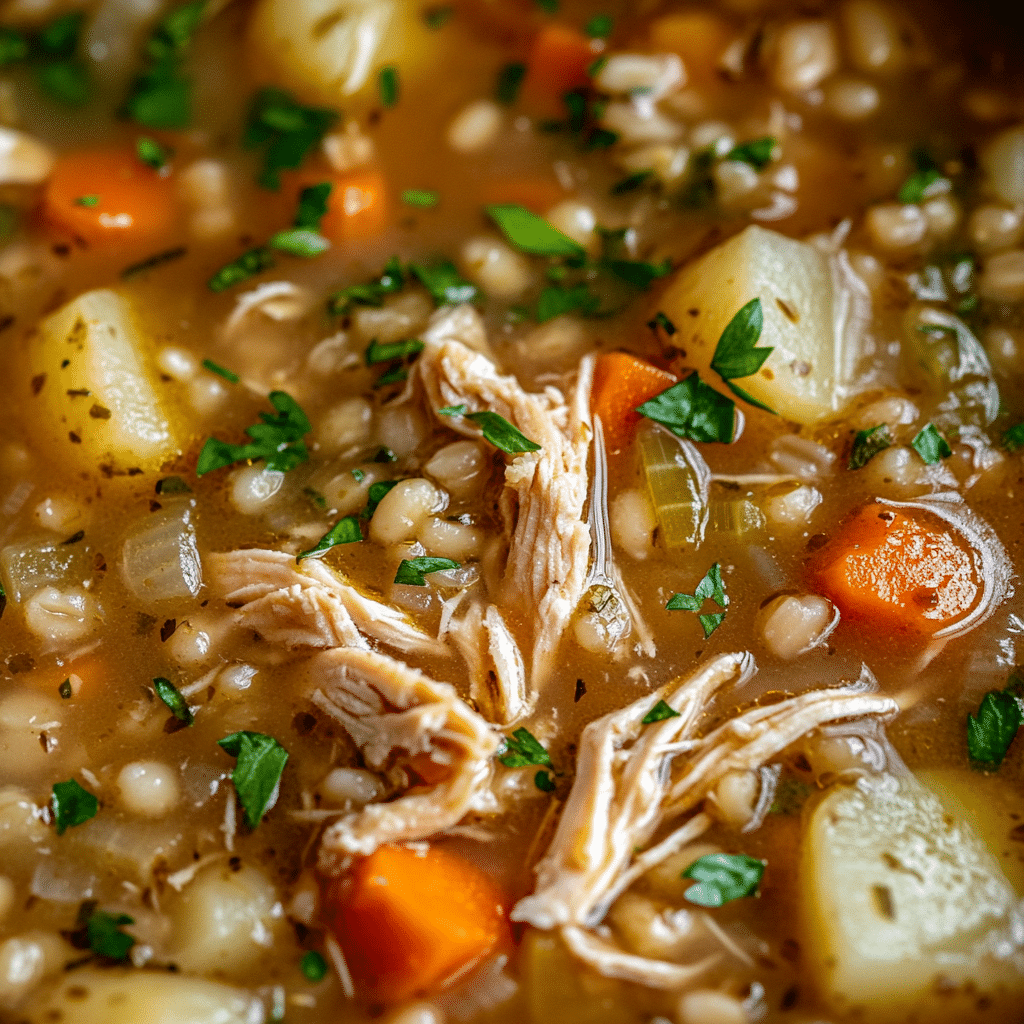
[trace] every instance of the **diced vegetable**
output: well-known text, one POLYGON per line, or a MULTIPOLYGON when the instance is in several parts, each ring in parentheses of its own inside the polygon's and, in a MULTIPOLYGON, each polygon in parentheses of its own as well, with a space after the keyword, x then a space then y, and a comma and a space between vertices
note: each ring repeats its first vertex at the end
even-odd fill
POLYGON ((587 87, 591 79, 587 71, 603 48, 600 42, 589 39, 582 33, 565 24, 553 23, 542 27, 534 39, 528 59, 524 88, 526 95, 539 101, 559 101, 565 92, 587 87))
POLYGON ((411 88, 429 64, 445 34, 432 32, 422 19, 419 5, 378 0, 261 0, 253 9, 248 40, 255 72, 291 90, 307 101, 337 105, 356 95, 365 102, 377 101, 376 88, 379 71, 386 65, 396 66, 407 88, 411 88))
POLYGON ((710 471, 696 448, 686 441, 676 439, 660 428, 651 427, 640 431, 639 438, 640 454, 646 482, 659 527, 659 537, 668 549, 698 546, 703 539, 709 516, 708 505, 710 471))
POLYGON ((743 378, 742 389, 795 423, 814 423, 833 416, 840 407, 841 362, 834 313, 833 280, 827 256, 813 246, 752 225, 679 272, 659 300, 658 306, 680 331, 675 341, 687 354, 687 365, 695 367, 710 384, 719 383, 710 369, 717 343, 737 311, 753 299, 760 297, 763 317, 760 347, 774 350, 755 375, 743 378))
POLYGON ((600 355, 595 364, 591 406, 592 413, 601 418, 606 443, 610 452, 620 451, 628 445, 642 417, 635 410, 639 405, 663 391, 676 381, 673 375, 629 353, 623 352, 610 352, 600 355))
POLYGON ((57 539, 40 538, 11 544, 0 550, 0 580, 7 598, 14 603, 21 603, 46 586, 79 583, 89 577, 92 568, 90 550, 82 543, 66 544, 57 539))
POLYGON ((813 556, 810 572, 821 592, 839 608, 844 619, 859 620, 870 627, 927 636, 963 618, 977 602, 982 592, 975 560, 954 535, 950 527, 915 509, 898 509, 872 502, 860 508, 854 515, 839 526, 833 539, 813 556))
POLYGON ((202 567, 197 547, 195 529, 191 521, 192 503, 186 500, 177 502, 141 520, 124 542, 122 550, 121 568, 126 584, 138 600, 147 605, 165 600, 195 597, 202 587, 202 567))
POLYGON ((808 824, 801 867, 801 894, 806 925, 805 948, 820 991, 837 1016, 863 1016, 884 1024, 907 1021, 913 1015, 932 1023, 1009 1019, 1024 1000, 1024 979, 1009 960, 989 954, 986 931, 1004 924, 1017 899, 993 857, 969 827, 954 820, 936 798, 910 776, 878 779, 832 790, 816 808, 808 824), (987 1014, 977 1017, 976 1006, 988 1004, 987 1014))
POLYGON ((382 174, 373 170, 361 170, 332 179, 332 188, 327 204, 327 210, 320 223, 320 233, 333 242, 356 241, 373 238, 381 232, 387 222, 390 212, 386 182, 382 174))
POLYGON ((405 847, 383 846, 368 857, 356 861, 348 875, 328 883, 324 901, 359 992, 363 997, 391 1003, 440 989, 454 975, 499 948, 509 938, 504 897, 487 874, 471 863, 434 845, 424 853, 405 847))
POLYGON ((674 52, 682 58, 689 80, 704 86, 715 83, 719 75, 721 59, 734 34, 728 23, 717 14, 701 10, 689 10, 666 15, 653 22, 650 32, 654 52, 674 52))
POLYGON ((58 159, 46 183, 43 200, 43 216, 54 227, 94 247, 126 249, 137 252, 142 248, 158 245, 174 232, 179 218, 174 179, 144 164, 132 149, 115 149, 83 152, 73 151, 58 159))
POLYGON ((104 289, 84 293, 43 321, 30 343, 31 385, 44 409, 39 409, 38 422, 49 425, 55 456, 72 464, 84 461, 92 468, 104 465, 117 472, 137 468, 152 471, 181 452, 179 428, 170 398, 151 360, 151 342, 140 329, 130 302, 115 291, 104 289))

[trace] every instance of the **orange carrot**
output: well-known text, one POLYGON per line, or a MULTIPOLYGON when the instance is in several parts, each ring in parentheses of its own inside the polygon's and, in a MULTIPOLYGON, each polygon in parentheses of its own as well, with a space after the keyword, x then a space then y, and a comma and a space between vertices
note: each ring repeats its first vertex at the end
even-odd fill
POLYGON ((48 692, 57 691, 63 697, 77 697, 84 690, 86 695, 90 696, 101 692, 103 680, 109 675, 110 665, 97 655, 82 655, 70 664, 58 669, 54 672, 47 672, 40 675, 40 680, 48 692))
POLYGON ((525 95, 538 102, 549 104, 560 100, 564 92, 588 86, 590 79, 588 70, 604 46, 601 42, 592 40, 573 28, 559 24, 550 24, 543 27, 534 39, 527 62, 527 72, 523 86, 525 95))
MULTIPOLYGON (((321 178, 317 180, 330 180, 333 186, 328 202, 328 210, 321 223, 320 233, 334 242, 360 241, 370 239, 382 231, 389 217, 389 210, 385 180, 382 174, 373 170, 361 170, 330 178, 321 178)), ((312 179, 305 184, 314 183, 312 179)))
POLYGON ((688 11, 670 14, 656 20, 651 27, 651 44, 656 52, 674 52, 682 58, 689 82, 697 84, 707 84, 716 81, 719 75, 719 67, 724 51, 735 35, 726 22, 716 15, 706 11, 688 11))
POLYGON ((601 355, 596 361, 591 401, 592 414, 600 416, 607 448, 612 454, 628 446, 641 416, 635 412, 636 407, 670 387, 677 380, 672 374, 628 353, 622 352, 609 352, 601 355))
POLYGON ((357 860, 347 875, 326 885, 325 908, 360 995, 379 1002, 397 1002, 442 988, 454 975, 477 962, 509 940, 504 894, 480 868, 434 845, 424 853, 402 846, 382 846, 368 857, 357 860))
POLYGON ((131 150, 116 149, 68 153, 58 160, 46 185, 43 200, 43 218, 56 229, 68 233, 91 247, 130 247, 156 244, 162 236, 173 232, 178 217, 173 178, 146 166, 131 150))
POLYGON ((844 619, 858 620, 876 629, 927 636, 965 616, 974 605, 981 591, 972 555, 953 538, 947 528, 926 514, 915 510, 896 510, 873 502, 861 508, 840 526, 835 538, 815 554, 809 567, 817 587, 837 605, 844 619))

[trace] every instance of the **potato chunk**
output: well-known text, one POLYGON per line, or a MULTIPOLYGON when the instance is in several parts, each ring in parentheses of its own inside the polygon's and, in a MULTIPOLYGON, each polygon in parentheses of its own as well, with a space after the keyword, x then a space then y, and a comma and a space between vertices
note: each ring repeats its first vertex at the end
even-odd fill
POLYGON ((681 270, 663 294, 659 307, 680 330, 673 342, 686 352, 686 364, 699 370, 704 381, 725 391, 719 376, 709 369, 715 348, 725 327, 741 307, 757 296, 761 299, 764 323, 759 346, 775 348, 757 374, 736 380, 738 385, 791 421, 807 424, 830 418, 839 410, 839 344, 834 315, 833 277, 828 258, 816 247, 752 225, 681 270))
POLYGON ((84 293, 46 319, 31 341, 30 357, 33 390, 44 405, 36 421, 49 423, 58 452, 76 462, 86 461, 91 468, 106 465, 116 470, 156 469, 182 449, 170 413, 168 395, 161 393, 158 376, 148 363, 148 343, 138 325, 128 300, 114 291, 103 289, 84 293))
POLYGON ((991 854, 970 828, 952 818, 933 794, 911 778, 886 777, 851 787, 836 787, 814 810, 807 828, 800 876, 807 950, 821 993, 836 1013, 868 1017, 879 1024, 913 1019, 931 1022, 1008 1021, 1008 1010, 1024 1001, 1024 974, 1010 958, 997 956, 995 936, 1005 927, 1016 896, 991 854))

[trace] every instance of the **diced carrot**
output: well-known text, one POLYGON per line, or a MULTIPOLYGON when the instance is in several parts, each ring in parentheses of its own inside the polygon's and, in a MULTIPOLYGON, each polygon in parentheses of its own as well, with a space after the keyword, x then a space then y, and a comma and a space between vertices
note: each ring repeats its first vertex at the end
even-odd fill
POLYGON ((391 1003, 439 990, 456 974, 479 961, 510 939, 503 893, 482 869, 434 845, 423 852, 406 847, 388 845, 355 862, 348 874, 325 886, 325 908, 359 993, 366 998, 391 1003))
POLYGON ((68 233, 91 247, 132 247, 157 243, 162 236, 173 233, 178 219, 174 183, 171 176, 157 171, 143 163, 134 152, 123 149, 65 153, 56 163, 44 190, 43 217, 54 228, 68 233))
POLYGON ((40 678, 48 691, 55 690, 65 697, 70 690, 70 697, 77 697, 84 692, 85 696, 92 696, 102 691, 102 681, 109 671, 109 666, 105 660, 95 655, 82 655, 70 664, 51 672, 40 674, 40 678))
POLYGON ((878 629, 926 636, 961 619, 976 604, 980 591, 974 559, 942 523, 923 512, 894 509, 873 502, 861 508, 841 525, 835 537, 815 555, 809 567, 816 585, 838 607, 844 619, 853 619, 878 629))
POLYGON ((720 62, 726 48, 735 35, 726 22, 718 16, 706 11, 688 11, 670 14, 658 19, 652 24, 650 33, 652 46, 658 52, 674 52, 682 58, 688 79, 691 83, 704 84, 715 81, 718 76, 720 62))
POLYGON ((383 175, 375 170, 360 170, 329 179, 321 178, 317 180, 331 180, 333 186, 328 202, 328 210, 321 223, 320 233, 332 241, 343 242, 368 240, 379 234, 387 223, 389 213, 386 183, 383 175))
POLYGON ((527 62, 527 72, 523 87, 525 95, 532 100, 549 105, 560 100, 563 94, 574 89, 586 87, 590 81, 588 70, 604 46, 601 42, 589 39, 577 30, 565 25, 555 23, 544 26, 534 38, 527 62))
POLYGON ((634 410, 644 402, 665 390, 677 381, 674 375, 626 352, 609 352, 601 355, 596 361, 591 401, 592 414, 600 416, 608 451, 612 453, 620 451, 628 445, 641 418, 634 410))

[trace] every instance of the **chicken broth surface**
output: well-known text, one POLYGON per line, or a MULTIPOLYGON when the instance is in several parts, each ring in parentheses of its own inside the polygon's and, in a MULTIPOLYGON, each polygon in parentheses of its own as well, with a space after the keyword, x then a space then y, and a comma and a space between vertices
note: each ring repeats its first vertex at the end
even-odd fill
POLYGON ((1020 451, 1024 445, 1024 35, 1019 14, 913 2, 392 2, 20 3, 0 4, 0 334, 8 380, 0 421, 0 1020, 28 1024, 286 1022, 704 1024, 1024 1020, 1024 673, 1020 673, 1020 451))

